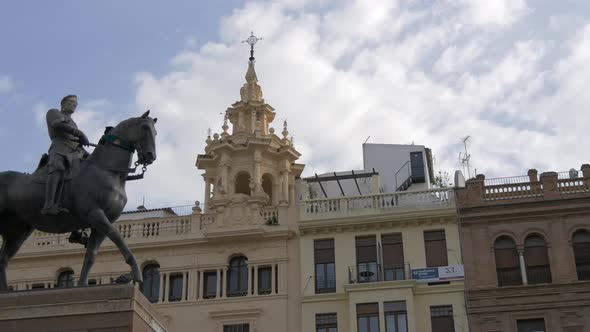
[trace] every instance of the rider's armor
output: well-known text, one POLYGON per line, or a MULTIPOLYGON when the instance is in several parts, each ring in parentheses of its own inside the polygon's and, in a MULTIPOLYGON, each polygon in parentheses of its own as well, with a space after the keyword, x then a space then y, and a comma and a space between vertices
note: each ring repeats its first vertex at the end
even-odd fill
POLYGON ((56 214, 60 212, 67 212, 67 210, 59 207, 60 194, 61 190, 60 185, 66 175, 68 175, 77 164, 84 154, 84 150, 80 146, 80 138, 85 136, 78 128, 76 124, 68 114, 55 109, 51 109, 47 113, 46 117, 49 135, 52 142, 48 152, 49 156, 48 165, 48 177, 46 191, 46 201, 42 213, 47 214, 56 214))

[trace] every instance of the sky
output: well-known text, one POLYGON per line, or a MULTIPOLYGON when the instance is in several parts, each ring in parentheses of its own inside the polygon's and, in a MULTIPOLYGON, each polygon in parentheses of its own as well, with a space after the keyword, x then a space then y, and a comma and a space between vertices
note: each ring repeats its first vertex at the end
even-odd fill
POLYGON ((252 32, 263 39, 256 46, 256 71, 266 102, 275 108, 277 115, 273 125, 280 132, 284 120, 306 167, 303 176, 362 168, 362 143, 420 144, 431 148, 435 156, 435 172, 462 169, 457 157, 463 149, 461 138, 471 136, 468 145, 472 167, 489 178, 522 175, 529 169, 566 171, 590 162, 586 140, 590 109, 590 2, 585 0, 369 0, 167 1, 37 1, 24 0, 0 3, 0 150, 0 170, 33 171, 49 144, 44 115, 49 108, 59 108, 59 101, 67 94, 77 94, 79 106, 73 118, 92 141, 97 142, 104 128, 150 109, 157 122, 158 159, 148 170, 145 180, 128 183, 129 209, 144 203, 149 208, 190 204, 203 198, 204 182, 195 164, 197 154, 203 153, 208 128, 220 133, 224 111, 238 98, 247 68, 248 46, 241 42, 252 32))

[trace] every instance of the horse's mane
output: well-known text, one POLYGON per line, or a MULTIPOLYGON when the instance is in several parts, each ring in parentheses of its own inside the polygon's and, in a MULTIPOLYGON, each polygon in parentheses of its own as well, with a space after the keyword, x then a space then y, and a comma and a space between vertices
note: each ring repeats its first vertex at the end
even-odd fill
POLYGON ((113 135, 120 134, 127 131, 128 128, 136 125, 137 123, 141 118, 139 117, 134 117, 124 120, 114 127, 107 127, 107 130, 105 130, 105 134, 111 134, 113 135))

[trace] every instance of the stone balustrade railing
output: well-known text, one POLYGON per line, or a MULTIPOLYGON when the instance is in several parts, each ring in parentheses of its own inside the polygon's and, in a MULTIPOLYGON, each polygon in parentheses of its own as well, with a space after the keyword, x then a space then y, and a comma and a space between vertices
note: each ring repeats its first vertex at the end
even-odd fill
POLYGON ((300 202, 300 221, 350 216, 374 214, 386 213, 402 209, 422 209, 452 207, 454 206, 454 195, 452 189, 443 188, 423 191, 408 191, 370 195, 306 200, 300 202))
POLYGON ((467 180, 465 188, 461 188, 457 190, 458 204, 461 206, 470 206, 486 204, 499 201, 522 199, 559 199, 570 198, 574 195, 578 194, 590 194, 590 164, 583 164, 580 171, 573 170, 559 173, 553 172, 545 172, 538 176, 537 170, 530 169, 526 177, 519 177, 496 179, 486 179, 484 175, 480 174, 473 179, 467 180), (517 179, 521 182, 515 183, 512 181, 496 181, 494 180, 517 179))
MULTIPOLYGON (((192 224, 198 221, 189 215, 167 218, 155 218, 140 220, 127 220, 118 222, 114 224, 127 243, 131 245, 137 243, 170 239, 170 237, 178 238, 183 236, 185 237, 192 233, 191 230, 196 226, 192 224)), ((52 234, 39 231, 34 231, 24 244, 20 252, 31 252, 44 251, 48 249, 60 250, 61 249, 79 249, 82 247, 78 244, 73 244, 69 242, 69 233, 59 234, 52 234)), ((115 246, 112 242, 107 239, 102 246, 115 246)))

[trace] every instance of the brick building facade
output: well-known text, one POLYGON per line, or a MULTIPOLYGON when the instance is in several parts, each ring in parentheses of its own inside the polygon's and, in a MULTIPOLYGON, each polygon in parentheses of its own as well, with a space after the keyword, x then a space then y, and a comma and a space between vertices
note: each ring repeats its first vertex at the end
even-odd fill
POLYGON ((583 165, 580 171, 573 170, 561 173, 549 172, 538 175, 536 170, 529 170, 528 176, 486 180, 483 174, 467 181, 465 188, 457 188, 457 201, 467 288, 467 309, 472 332, 590 331, 590 165, 583 165))

